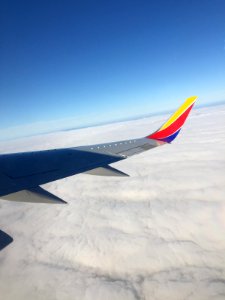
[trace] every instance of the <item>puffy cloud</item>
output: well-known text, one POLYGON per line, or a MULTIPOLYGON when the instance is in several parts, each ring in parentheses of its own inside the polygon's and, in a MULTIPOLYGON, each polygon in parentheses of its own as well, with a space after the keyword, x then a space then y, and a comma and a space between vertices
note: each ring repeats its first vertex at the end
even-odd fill
MULTIPOLYGON (((128 178, 116 178, 100 177, 82 174, 45 185, 45 188, 68 201, 68 205, 53 206, 44 204, 34 204, 12 203, 4 201, 0 202, 1 228, 14 237, 14 242, 0 253, 0 289, 3 299, 94 299, 156 299, 224 299, 225 295, 225 204, 224 200, 225 194, 225 106, 196 109, 173 145, 166 145, 113 165, 132 176, 128 178)), ((85 129, 51 134, 0 144, 3 152, 82 145, 143 136, 158 128, 167 116, 155 117, 85 129)))

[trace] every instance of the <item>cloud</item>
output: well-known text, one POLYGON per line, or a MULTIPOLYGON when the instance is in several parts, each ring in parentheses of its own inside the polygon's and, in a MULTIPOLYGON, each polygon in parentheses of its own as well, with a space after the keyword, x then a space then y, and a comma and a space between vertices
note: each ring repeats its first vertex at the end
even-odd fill
MULTIPOLYGON (((109 178, 81 174, 45 185, 47 189, 69 202, 66 206, 37 205, 0 201, 1 228, 15 238, 13 244, 0 253, 0 289, 2 297, 7 300, 16 299, 75 299, 83 300, 96 299, 142 299, 146 300, 177 299, 225 299, 225 260, 224 256, 225 242, 225 204, 224 200, 225 190, 224 184, 225 178, 225 105, 198 109, 194 111, 177 140, 172 144, 161 147, 117 163, 113 165, 132 176, 128 178, 109 178)), ((0 144, 3 152, 29 150, 81 145, 144 136, 157 128, 167 116, 155 117, 79 130, 40 136, 0 144)))

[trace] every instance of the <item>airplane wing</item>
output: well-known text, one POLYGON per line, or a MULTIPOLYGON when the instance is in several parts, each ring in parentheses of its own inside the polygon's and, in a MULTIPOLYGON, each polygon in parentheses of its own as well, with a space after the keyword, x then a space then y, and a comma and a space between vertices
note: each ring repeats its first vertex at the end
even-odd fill
POLYGON ((127 174, 110 166, 111 164, 148 150, 171 142, 176 138, 180 131, 197 98, 194 96, 187 99, 181 107, 155 132, 143 138, 134 139, 102 144, 77 147, 64 149, 8 154, 0 155, 0 197, 7 200, 18 201, 48 203, 65 203, 63 200, 51 194, 39 186, 49 182, 77 174, 82 173, 105 176, 127 176, 127 174))

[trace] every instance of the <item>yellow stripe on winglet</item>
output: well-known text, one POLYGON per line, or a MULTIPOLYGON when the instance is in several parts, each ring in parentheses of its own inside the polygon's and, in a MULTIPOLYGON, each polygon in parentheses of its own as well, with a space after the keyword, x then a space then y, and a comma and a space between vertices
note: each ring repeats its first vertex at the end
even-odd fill
POLYGON ((197 97, 198 96, 192 96, 187 99, 186 100, 173 115, 169 118, 167 122, 163 124, 163 126, 159 129, 162 130, 166 128, 172 124, 178 117, 180 117, 184 111, 185 111, 196 101, 197 97))

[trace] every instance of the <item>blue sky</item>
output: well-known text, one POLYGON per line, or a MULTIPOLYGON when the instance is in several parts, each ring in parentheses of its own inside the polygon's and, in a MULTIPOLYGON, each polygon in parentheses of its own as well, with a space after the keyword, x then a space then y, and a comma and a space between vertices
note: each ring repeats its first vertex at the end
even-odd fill
POLYGON ((0 91, 1 111, 0 132, 4 137, 4 132, 11 137, 68 127, 81 126, 176 108, 187 96, 198 94, 200 104, 225 100, 225 0, 167 1, 69 1, 22 1, 2 1, 0 9, 0 91))

